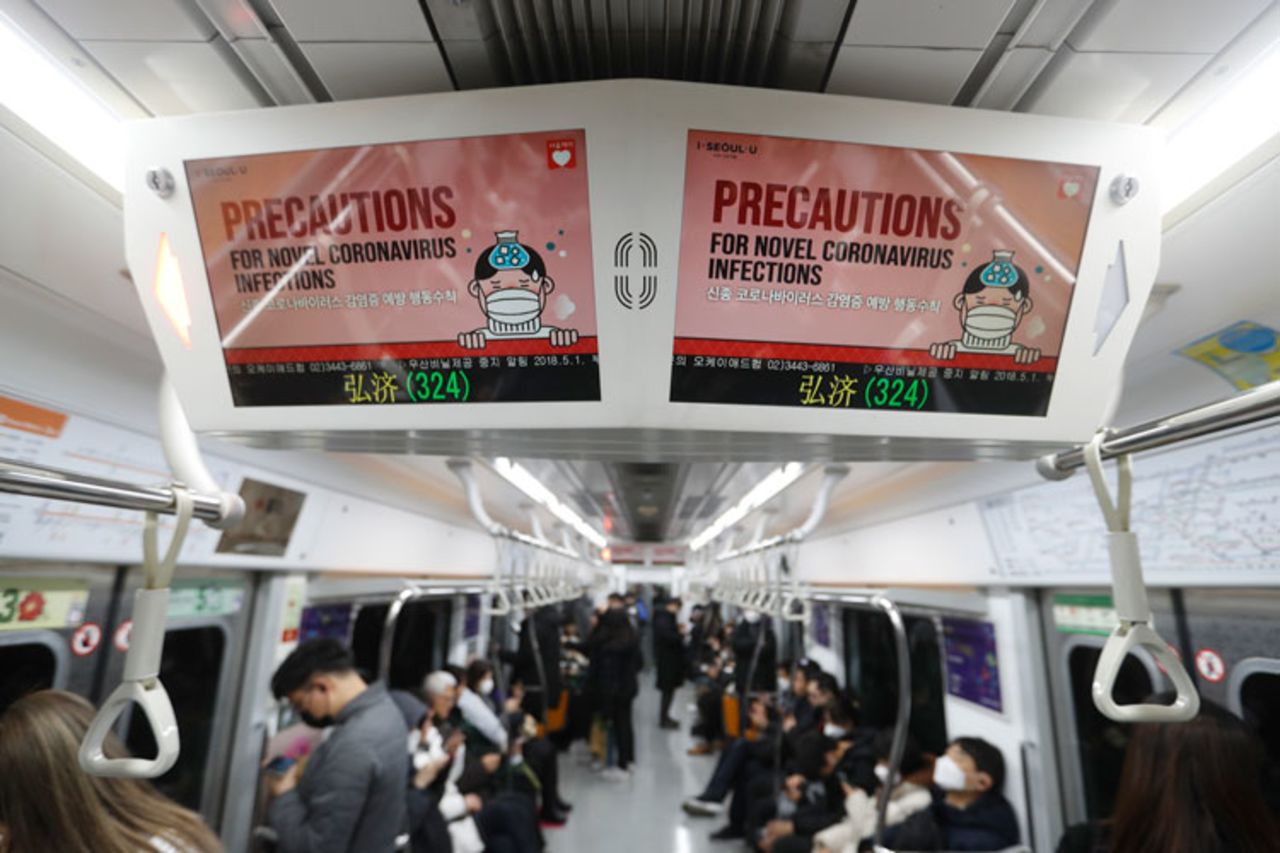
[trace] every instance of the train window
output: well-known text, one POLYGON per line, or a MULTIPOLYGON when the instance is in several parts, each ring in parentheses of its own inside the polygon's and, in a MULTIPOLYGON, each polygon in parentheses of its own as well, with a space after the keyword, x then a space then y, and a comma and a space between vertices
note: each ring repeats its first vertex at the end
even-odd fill
POLYGON ((1265 795, 1275 811, 1280 812, 1280 670, 1256 672, 1247 676, 1240 684, 1239 701, 1242 717, 1259 735, 1267 751, 1265 795))
POLYGON ((447 639, 448 606, 438 601, 423 600, 406 603, 397 621, 388 680, 388 688, 415 690, 420 688, 427 674, 444 662, 442 653, 447 639))
POLYGON ((384 603, 362 605, 358 606, 351 641, 351 647, 357 669, 366 680, 371 681, 376 680, 378 676, 380 645, 389 605, 384 603))
MULTIPOLYGON (((1077 740, 1083 777, 1087 816, 1090 821, 1109 817, 1113 807, 1129 734, 1130 725, 1111 720, 1096 709, 1092 696, 1092 682, 1101 647, 1078 646, 1070 651, 1068 661, 1077 740)), ((1129 655, 1123 662, 1112 694, 1118 704, 1128 704, 1144 701, 1154 690, 1150 673, 1135 656, 1129 655)))
MULTIPOLYGON (((166 634, 159 678, 170 696, 181 737, 180 757, 172 769, 155 781, 157 788, 171 798, 192 809, 199 809, 214 721, 218 687, 224 661, 226 635, 223 628, 215 626, 169 630, 166 634)), ((158 748, 144 714, 136 713, 130 717, 126 740, 131 753, 142 756, 154 756, 158 748)))
POLYGON ((26 694, 54 686, 57 667, 57 659, 53 649, 43 643, 24 642, 0 645, 0 713, 26 694))
MULTIPOLYGON (((884 613, 851 609, 843 612, 847 668, 847 683, 856 690, 860 698, 863 724, 876 728, 892 727, 896 718, 898 695, 896 647, 891 624, 884 613)), ((931 618, 906 616, 904 621, 908 636, 912 683, 912 707, 909 728, 923 749, 940 754, 947 744, 944 702, 945 684, 942 668, 942 655, 936 626, 931 618)))

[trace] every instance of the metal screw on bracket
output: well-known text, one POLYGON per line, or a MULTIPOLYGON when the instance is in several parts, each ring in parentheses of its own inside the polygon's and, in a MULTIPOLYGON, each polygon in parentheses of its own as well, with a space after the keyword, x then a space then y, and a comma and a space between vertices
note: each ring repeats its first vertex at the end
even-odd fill
POLYGON ((1117 205, 1123 206, 1136 197, 1140 187, 1139 180, 1133 177, 1121 174, 1114 179, 1110 186, 1110 195, 1113 202, 1117 205))
POLYGON ((172 195, 175 189, 175 181, 172 174, 165 168, 152 168, 146 174, 146 184, 159 198, 167 198, 172 195))

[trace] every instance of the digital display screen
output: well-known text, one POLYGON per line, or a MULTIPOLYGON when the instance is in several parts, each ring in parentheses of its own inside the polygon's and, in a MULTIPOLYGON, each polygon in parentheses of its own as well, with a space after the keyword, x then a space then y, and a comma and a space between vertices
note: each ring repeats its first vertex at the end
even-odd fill
POLYGON ((186 168, 233 402, 237 406, 336 405, 370 406, 600 399, 585 132, 567 130, 288 152, 187 161, 186 168))
POLYGON ((1047 412, 1098 176, 1097 167, 916 149, 694 130, 688 135, 671 400, 681 402, 1042 416, 1047 412))

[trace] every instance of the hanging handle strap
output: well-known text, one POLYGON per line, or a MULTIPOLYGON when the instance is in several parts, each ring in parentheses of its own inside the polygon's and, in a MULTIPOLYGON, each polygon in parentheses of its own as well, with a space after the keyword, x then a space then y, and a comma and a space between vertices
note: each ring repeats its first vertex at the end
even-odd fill
POLYGON ((135 593, 130 646, 126 658, 122 682, 106 700, 92 722, 79 751, 79 763, 88 774, 107 777, 154 778, 166 773, 177 760, 180 748, 179 734, 170 698, 158 678, 161 662, 169 598, 169 587, 180 551, 190 526, 194 504, 190 493, 179 487, 174 487, 176 528, 163 558, 159 558, 157 518, 153 512, 146 515, 143 543, 145 585, 135 593), (153 759, 131 758, 107 758, 103 743, 119 717, 132 702, 138 704, 147 718, 158 747, 157 754, 153 759))
POLYGON ((1108 718, 1122 722, 1184 722, 1195 717, 1199 709, 1200 697, 1182 663, 1154 628, 1142 572, 1137 535, 1129 529, 1132 488, 1132 465, 1128 454, 1117 459, 1117 493, 1113 501, 1103 470, 1101 446, 1107 432, 1101 430, 1084 448, 1084 460, 1108 529, 1108 548, 1112 573, 1113 599, 1119 622, 1108 639, 1096 666, 1092 687, 1095 706, 1108 718), (1137 647, 1145 648, 1162 666, 1177 690, 1177 697, 1171 705, 1140 704, 1118 705, 1113 698, 1114 686, 1126 656, 1137 647))

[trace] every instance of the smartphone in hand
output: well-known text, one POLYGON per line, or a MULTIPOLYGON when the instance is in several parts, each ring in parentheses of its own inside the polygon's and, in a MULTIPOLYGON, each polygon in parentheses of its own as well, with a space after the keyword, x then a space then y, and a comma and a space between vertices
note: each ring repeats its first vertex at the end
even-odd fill
POLYGON ((275 758, 266 765, 265 772, 272 775, 281 776, 297 763, 296 759, 282 755, 275 758))

